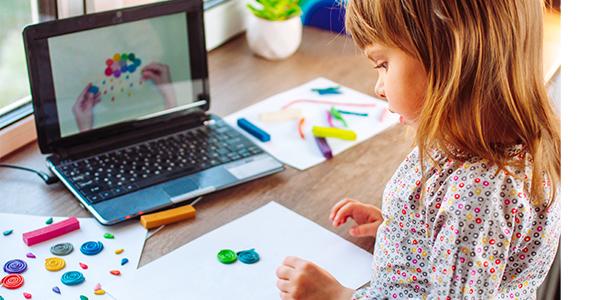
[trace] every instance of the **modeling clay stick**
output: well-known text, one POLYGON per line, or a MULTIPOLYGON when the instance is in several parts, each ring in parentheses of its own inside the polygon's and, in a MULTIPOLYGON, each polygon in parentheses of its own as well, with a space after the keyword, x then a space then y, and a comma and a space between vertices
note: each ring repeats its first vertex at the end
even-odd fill
POLYGON ((341 139, 346 140, 356 140, 356 134, 354 131, 336 128, 316 126, 314 126, 312 130, 314 136, 319 137, 328 137, 341 139))
POLYGON ((76 217, 71 217, 67 219, 33 231, 23 233, 23 240, 26 245, 30 246, 52 239, 70 232, 79 229, 80 225, 76 217))
POLYGON ((187 205, 151 214, 145 215, 140 216, 140 222, 143 227, 147 229, 152 229, 158 227, 162 225, 169 224, 177 222, 188 219, 192 219, 196 217, 196 212, 195 208, 191 205, 187 205))
POLYGON ((270 135, 266 132, 250 122, 244 118, 241 118, 237 120, 237 125, 244 130, 261 141, 266 142, 270 141, 270 135))
POLYGON ((320 95, 340 94, 342 93, 340 90, 341 87, 339 86, 333 86, 335 87, 319 88, 314 88, 310 90, 317 93, 320 95))
POLYGON ((304 127, 305 119, 306 118, 302 117, 299 122, 298 125, 298 131, 301 138, 302 139, 304 140, 305 138, 303 127, 304 127))
POLYGON ((326 111, 327 121, 330 127, 335 127, 334 122, 333 124, 333 119, 330 111, 326 111))
POLYGON ((323 155, 327 160, 332 159, 333 157, 332 151, 325 138, 317 137, 315 137, 316 142, 319 149, 323 155))
POLYGON ((340 121, 342 123, 344 127, 348 127, 348 126, 345 120, 338 110, 334 107, 332 106, 330 110, 330 112, 333 118, 340 121))
POLYGON ((368 113, 355 112, 351 111, 341 110, 336 110, 340 113, 343 114, 359 116, 363 117, 367 117, 368 115, 368 113))
POLYGON ((354 103, 350 102, 332 101, 325 100, 303 99, 298 99, 290 102, 283 106, 282 109, 285 109, 295 104, 302 103, 318 104, 333 105, 337 106, 360 107, 365 108, 368 107, 375 107, 378 105, 374 103, 354 103))

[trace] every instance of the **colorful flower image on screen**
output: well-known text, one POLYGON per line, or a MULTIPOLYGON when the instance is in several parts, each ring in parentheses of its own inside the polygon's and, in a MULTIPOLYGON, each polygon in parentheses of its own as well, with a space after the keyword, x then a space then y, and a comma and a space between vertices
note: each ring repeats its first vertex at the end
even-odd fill
POLYGON ((126 53, 118 54, 120 53, 115 53, 112 58, 108 58, 106 61, 106 68, 104 74, 109 77, 119 78, 121 75, 129 73, 134 73, 141 64, 141 59, 137 58, 134 53, 126 53))
MULTIPOLYGON (((101 80, 103 88, 102 94, 108 96, 111 102, 115 102, 116 97, 116 93, 126 93, 130 98, 133 94, 132 88, 134 86, 132 82, 129 82, 131 75, 141 67, 142 60, 135 55, 132 51, 131 53, 116 53, 111 57, 105 60, 104 79, 101 80)), ((140 78, 140 86, 144 81, 140 78)), ((91 89, 90 92, 94 93, 91 89)), ((93 89, 96 86, 92 86, 93 89)))

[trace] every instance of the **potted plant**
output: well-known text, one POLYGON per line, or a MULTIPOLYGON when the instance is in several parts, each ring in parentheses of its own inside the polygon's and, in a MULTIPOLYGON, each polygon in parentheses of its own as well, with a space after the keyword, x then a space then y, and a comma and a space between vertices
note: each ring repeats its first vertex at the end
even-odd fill
POLYGON ((247 39, 250 49, 256 54, 267 59, 274 60, 284 59, 292 55, 298 48, 300 44, 302 36, 302 23, 300 18, 301 10, 299 3, 300 0, 256 0, 246 5, 251 13, 247 23, 246 34, 247 39))

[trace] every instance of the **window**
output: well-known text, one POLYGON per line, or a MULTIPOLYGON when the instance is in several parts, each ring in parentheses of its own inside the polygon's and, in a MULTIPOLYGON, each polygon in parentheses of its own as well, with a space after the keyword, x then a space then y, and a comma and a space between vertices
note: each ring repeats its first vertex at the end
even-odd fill
POLYGON ((32 23, 32 2, 21 0, 2 0, 0 3, 0 106, 0 116, 6 115, 8 112, 12 112, 30 101, 29 94, 29 86, 24 49, 22 38, 22 30, 25 25, 32 23))

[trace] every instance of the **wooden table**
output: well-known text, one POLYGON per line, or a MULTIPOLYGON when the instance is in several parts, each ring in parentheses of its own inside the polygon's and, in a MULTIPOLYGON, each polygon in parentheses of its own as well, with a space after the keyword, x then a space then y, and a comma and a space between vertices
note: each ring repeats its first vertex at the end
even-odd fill
MULTIPOLYGON (((347 232, 349 224, 337 229, 331 227, 328 219, 329 209, 340 199, 347 196, 379 206, 384 186, 410 149, 404 128, 397 125, 337 156, 332 160, 302 172, 289 168, 283 172, 206 196, 196 207, 199 211, 197 219, 171 225, 149 239, 145 246, 141 261, 143 265, 210 231, 246 214, 270 201, 276 201, 369 251, 373 248, 373 238, 352 238, 347 232)), ((285 61, 277 62, 266 61, 252 55, 243 36, 239 36, 209 54, 209 67, 212 99, 211 112, 224 116, 270 96, 322 76, 354 89, 371 95, 376 78, 376 73, 368 61, 347 37, 305 27, 301 48, 295 55, 285 61)), ((40 215, 91 217, 89 213, 80 207, 76 199, 60 184, 46 186, 34 175, 14 170, 0 169, 0 212, 40 215)), ((553 26, 545 35, 544 65, 546 72, 552 72, 558 58, 560 16, 553 15, 545 20, 553 26)), ((45 168, 45 161, 36 144, 30 144, 2 161, 4 163, 22 165, 40 169, 45 168)))

